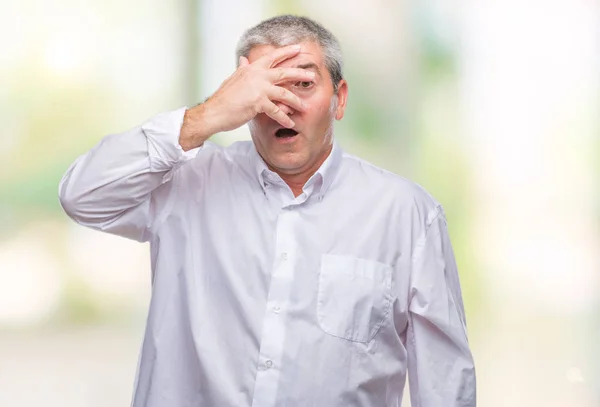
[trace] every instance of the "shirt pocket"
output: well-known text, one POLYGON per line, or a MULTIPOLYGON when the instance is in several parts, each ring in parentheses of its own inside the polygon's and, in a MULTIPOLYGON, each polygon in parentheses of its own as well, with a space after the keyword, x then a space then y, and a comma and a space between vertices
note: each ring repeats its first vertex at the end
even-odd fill
POLYGON ((357 342, 369 342, 374 338, 387 317, 392 301, 391 287, 392 279, 392 267, 386 264, 360 258, 338 255, 324 254, 321 260, 317 304, 317 317, 319 325, 323 331, 334 336, 357 342))

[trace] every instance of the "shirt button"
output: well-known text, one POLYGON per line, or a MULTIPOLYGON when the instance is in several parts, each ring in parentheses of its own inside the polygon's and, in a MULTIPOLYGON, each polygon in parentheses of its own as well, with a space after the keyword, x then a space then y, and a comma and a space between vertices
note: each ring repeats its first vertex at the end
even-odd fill
POLYGON ((267 368, 271 368, 273 366, 273 362, 271 360, 267 360, 265 363, 265 364, 267 368))
POLYGON ((275 313, 279 313, 281 309, 280 308, 279 306, 275 306, 273 309, 273 310, 275 313))
POLYGON ((287 260, 288 259, 288 255, 287 253, 283 253, 282 256, 283 260, 287 260))

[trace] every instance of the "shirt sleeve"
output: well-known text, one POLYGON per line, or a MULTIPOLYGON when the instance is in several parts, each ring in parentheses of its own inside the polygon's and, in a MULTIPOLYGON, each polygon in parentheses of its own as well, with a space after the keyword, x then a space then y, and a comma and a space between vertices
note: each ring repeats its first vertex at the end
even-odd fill
POLYGON ((409 296, 409 322, 407 336, 408 368, 411 402, 412 407, 476 407, 476 381, 474 364, 467 338, 466 323, 457 268, 447 229, 446 221, 442 208, 437 207, 425 234, 418 243, 413 254, 409 296))
POLYGON ((69 168, 61 180, 59 187, 59 197, 61 205, 67 214, 79 224, 96 229, 141 241, 148 240, 150 231, 155 224, 166 204, 166 199, 173 190, 171 179, 176 169, 197 155, 198 148, 185 153, 179 144, 179 136, 186 107, 173 111, 159 114, 142 125, 120 134, 115 134, 104 137, 93 149, 78 158, 69 168))

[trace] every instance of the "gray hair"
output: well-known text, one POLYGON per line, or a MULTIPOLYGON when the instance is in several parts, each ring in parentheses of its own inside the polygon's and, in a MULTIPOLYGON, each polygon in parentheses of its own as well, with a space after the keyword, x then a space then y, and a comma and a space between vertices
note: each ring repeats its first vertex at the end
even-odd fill
POLYGON ((247 57, 253 47, 260 45, 271 45, 279 47, 294 44, 305 41, 314 41, 321 47, 324 57, 324 62, 329 72, 333 84, 334 92, 337 93, 339 81, 343 79, 342 69, 344 64, 340 44, 333 34, 318 23, 306 17, 287 15, 282 15, 268 19, 249 29, 244 33, 237 44, 236 53, 237 61, 242 56, 247 57))

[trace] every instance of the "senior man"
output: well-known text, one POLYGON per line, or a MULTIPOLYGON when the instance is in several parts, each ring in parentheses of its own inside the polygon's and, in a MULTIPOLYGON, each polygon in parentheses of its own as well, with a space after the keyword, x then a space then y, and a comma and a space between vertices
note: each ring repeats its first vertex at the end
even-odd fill
POLYGON ((152 295, 133 396, 133 407, 398 407, 401 403, 407 370, 413 407, 475 406, 475 372, 468 344, 458 276, 442 207, 419 186, 340 150, 333 137, 333 122, 343 118, 349 89, 342 75, 342 58, 339 43, 329 31, 308 18, 279 15, 248 30, 238 42, 239 67, 208 100, 197 106, 159 114, 144 124, 123 133, 108 136, 69 168, 58 189, 64 210, 79 224, 151 244, 152 295), (215 133, 237 128, 248 123, 252 140, 221 147, 207 140, 215 133))

